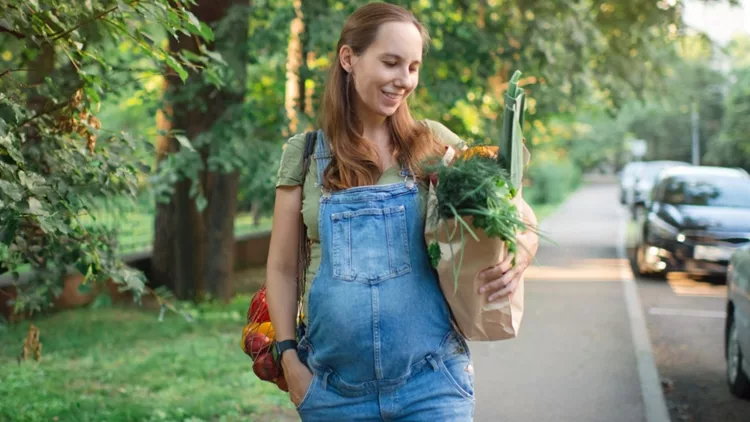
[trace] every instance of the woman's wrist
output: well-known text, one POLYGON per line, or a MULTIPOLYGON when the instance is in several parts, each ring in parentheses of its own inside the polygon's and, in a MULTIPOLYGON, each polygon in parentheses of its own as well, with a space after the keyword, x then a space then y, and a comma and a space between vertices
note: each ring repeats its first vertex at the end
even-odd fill
POLYGON ((300 362, 299 357, 296 350, 287 350, 282 354, 281 359, 281 365, 285 372, 287 371, 287 368, 291 368, 300 362))

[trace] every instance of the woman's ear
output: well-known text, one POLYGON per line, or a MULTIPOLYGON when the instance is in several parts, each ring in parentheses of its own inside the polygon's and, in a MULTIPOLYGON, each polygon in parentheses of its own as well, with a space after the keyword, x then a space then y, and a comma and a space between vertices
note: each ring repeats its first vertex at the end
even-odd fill
POLYGON ((351 73, 354 65, 355 60, 355 56, 351 47, 347 45, 343 45, 339 51, 339 56, 340 64, 347 73, 351 73))

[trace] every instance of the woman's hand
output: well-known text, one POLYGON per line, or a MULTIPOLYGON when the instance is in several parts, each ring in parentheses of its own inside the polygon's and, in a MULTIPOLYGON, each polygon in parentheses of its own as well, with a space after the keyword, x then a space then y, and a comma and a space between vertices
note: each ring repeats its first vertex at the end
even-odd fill
POLYGON ((301 362, 295 352, 286 352, 282 360, 284 375, 288 387, 290 398, 295 406, 299 406, 306 394, 311 384, 313 375, 311 371, 301 362))
MULTIPOLYGON (((539 237, 535 230, 528 229, 516 236, 517 246, 517 254, 509 254, 503 261, 492 267, 486 269, 481 272, 479 277, 485 284, 480 287, 478 294, 488 294, 488 301, 491 302, 513 293, 516 289, 524 272, 528 267, 536 254, 539 243, 539 237), (511 265, 514 257, 516 261, 515 265, 511 265)), ((527 225, 536 229, 537 221, 532 209, 523 201, 523 214, 527 221, 527 225)))

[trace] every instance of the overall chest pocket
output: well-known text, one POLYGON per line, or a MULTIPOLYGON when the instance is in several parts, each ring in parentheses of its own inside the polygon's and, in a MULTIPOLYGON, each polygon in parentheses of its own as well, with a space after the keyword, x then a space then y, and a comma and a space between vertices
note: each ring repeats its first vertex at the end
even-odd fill
POLYGON ((370 208, 331 214, 332 230, 332 269, 334 278, 349 281, 355 281, 367 284, 374 284, 411 272, 411 264, 405 206, 370 208))

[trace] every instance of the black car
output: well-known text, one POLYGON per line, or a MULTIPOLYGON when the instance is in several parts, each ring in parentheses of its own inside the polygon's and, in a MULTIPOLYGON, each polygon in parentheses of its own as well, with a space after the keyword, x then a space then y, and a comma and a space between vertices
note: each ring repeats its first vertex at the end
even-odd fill
POLYGON ((639 211, 646 207, 653 188, 661 171, 668 168, 680 166, 692 166, 688 163, 679 161, 670 161, 663 160, 659 161, 651 161, 643 162, 635 169, 633 182, 625 192, 624 196, 626 205, 631 213, 633 219, 637 219, 639 215, 639 211))
POLYGON ((728 386, 731 393, 738 397, 750 399, 750 244, 735 252, 731 260, 727 277, 728 288, 727 303, 727 317, 725 327, 725 340, 726 374, 728 386))
POLYGON ((737 248, 750 243, 750 175, 743 170, 719 167, 694 166, 669 168, 660 173, 649 200, 646 217, 642 224, 639 243, 636 248, 636 269, 641 276, 662 276, 671 271, 685 272, 691 275, 712 276, 725 276, 730 257, 737 248))

